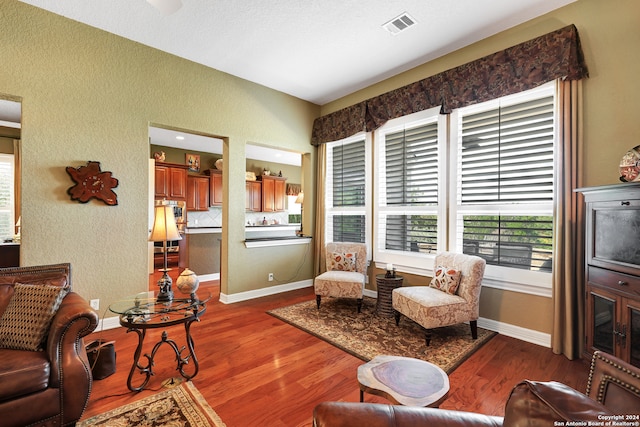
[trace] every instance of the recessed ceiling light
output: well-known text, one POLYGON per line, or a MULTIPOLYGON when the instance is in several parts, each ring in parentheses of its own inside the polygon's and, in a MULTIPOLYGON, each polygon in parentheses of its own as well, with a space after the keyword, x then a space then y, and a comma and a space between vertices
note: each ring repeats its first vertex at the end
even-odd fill
POLYGON ((413 18, 406 12, 394 18, 381 26, 388 31, 393 35, 396 35, 405 30, 415 25, 417 21, 413 18))

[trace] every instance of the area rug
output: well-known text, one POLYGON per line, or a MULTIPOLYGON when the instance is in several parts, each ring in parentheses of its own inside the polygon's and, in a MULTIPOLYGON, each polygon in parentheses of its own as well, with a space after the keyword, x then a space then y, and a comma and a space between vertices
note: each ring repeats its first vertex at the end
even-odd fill
POLYGON ((114 427, 158 427, 162 426, 207 427, 226 427, 220 418, 208 404, 192 382, 186 381, 177 386, 99 415, 92 417, 75 424, 79 427, 97 426, 114 427))
POLYGON ((434 329, 432 339, 429 347, 425 345, 424 331, 418 324, 403 316, 398 327, 393 317, 382 316, 375 313, 376 298, 364 297, 361 313, 357 314, 356 301, 351 299, 324 298, 318 311, 315 300, 308 301, 268 311, 268 313, 361 359, 367 361, 380 354, 418 358, 437 365, 446 372, 450 373, 474 352, 493 337, 497 333, 478 327, 478 340, 472 340, 469 324, 462 324, 434 329))

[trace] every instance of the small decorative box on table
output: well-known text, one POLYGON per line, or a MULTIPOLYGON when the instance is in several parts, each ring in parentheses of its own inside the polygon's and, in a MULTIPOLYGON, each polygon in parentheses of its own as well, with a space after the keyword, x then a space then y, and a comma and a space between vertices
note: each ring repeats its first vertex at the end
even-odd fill
POLYGON ((395 275, 392 277, 386 277, 390 275, 381 274, 376 276, 377 293, 376 314, 384 316, 393 316, 392 299, 392 290, 403 286, 403 276, 395 275))

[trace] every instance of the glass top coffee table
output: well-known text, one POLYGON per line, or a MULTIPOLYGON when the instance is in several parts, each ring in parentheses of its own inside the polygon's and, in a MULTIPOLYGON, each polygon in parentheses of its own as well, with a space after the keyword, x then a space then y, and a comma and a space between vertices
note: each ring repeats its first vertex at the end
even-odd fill
POLYGON ((360 385, 360 402, 364 401, 364 392, 385 397, 395 404, 410 406, 422 406, 437 407, 446 399, 449 389, 449 382, 447 374, 439 367, 428 362, 413 358, 394 356, 378 355, 370 361, 358 367, 357 378, 360 385))
POLYGON ((156 353, 162 344, 167 344, 175 351, 177 362, 177 369, 184 378, 188 380, 194 377, 198 373, 199 365, 194 349, 194 341, 191 335, 190 328, 192 323, 199 320, 206 310, 206 304, 211 298, 211 292, 199 292, 192 297, 180 298, 175 298, 170 301, 158 301, 152 294, 144 292, 113 303, 109 307, 110 311, 119 315, 120 325, 127 328, 127 333, 133 331, 138 334, 138 344, 134 354, 134 358, 127 382, 128 388, 133 391, 141 391, 147 384, 153 373, 154 360, 156 353), (169 338, 166 331, 162 331, 161 340, 155 344, 151 353, 143 355, 147 360, 146 366, 140 362, 144 340, 147 329, 159 329, 182 324, 184 325, 186 336, 186 345, 179 348, 175 341, 169 338), (137 368, 144 377, 142 382, 138 387, 132 384, 133 377, 137 368), (191 359, 193 363, 192 373, 187 373, 184 369, 191 359), (187 355, 182 355, 185 349, 189 350, 187 355))

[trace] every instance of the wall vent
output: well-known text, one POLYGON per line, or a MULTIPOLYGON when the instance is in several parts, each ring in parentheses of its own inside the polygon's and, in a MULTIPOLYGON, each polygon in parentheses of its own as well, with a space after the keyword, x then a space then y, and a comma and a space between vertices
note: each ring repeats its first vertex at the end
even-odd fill
POLYGON ((404 12, 404 13, 384 24, 382 27, 394 35, 406 30, 416 24, 416 21, 408 13, 404 12))

